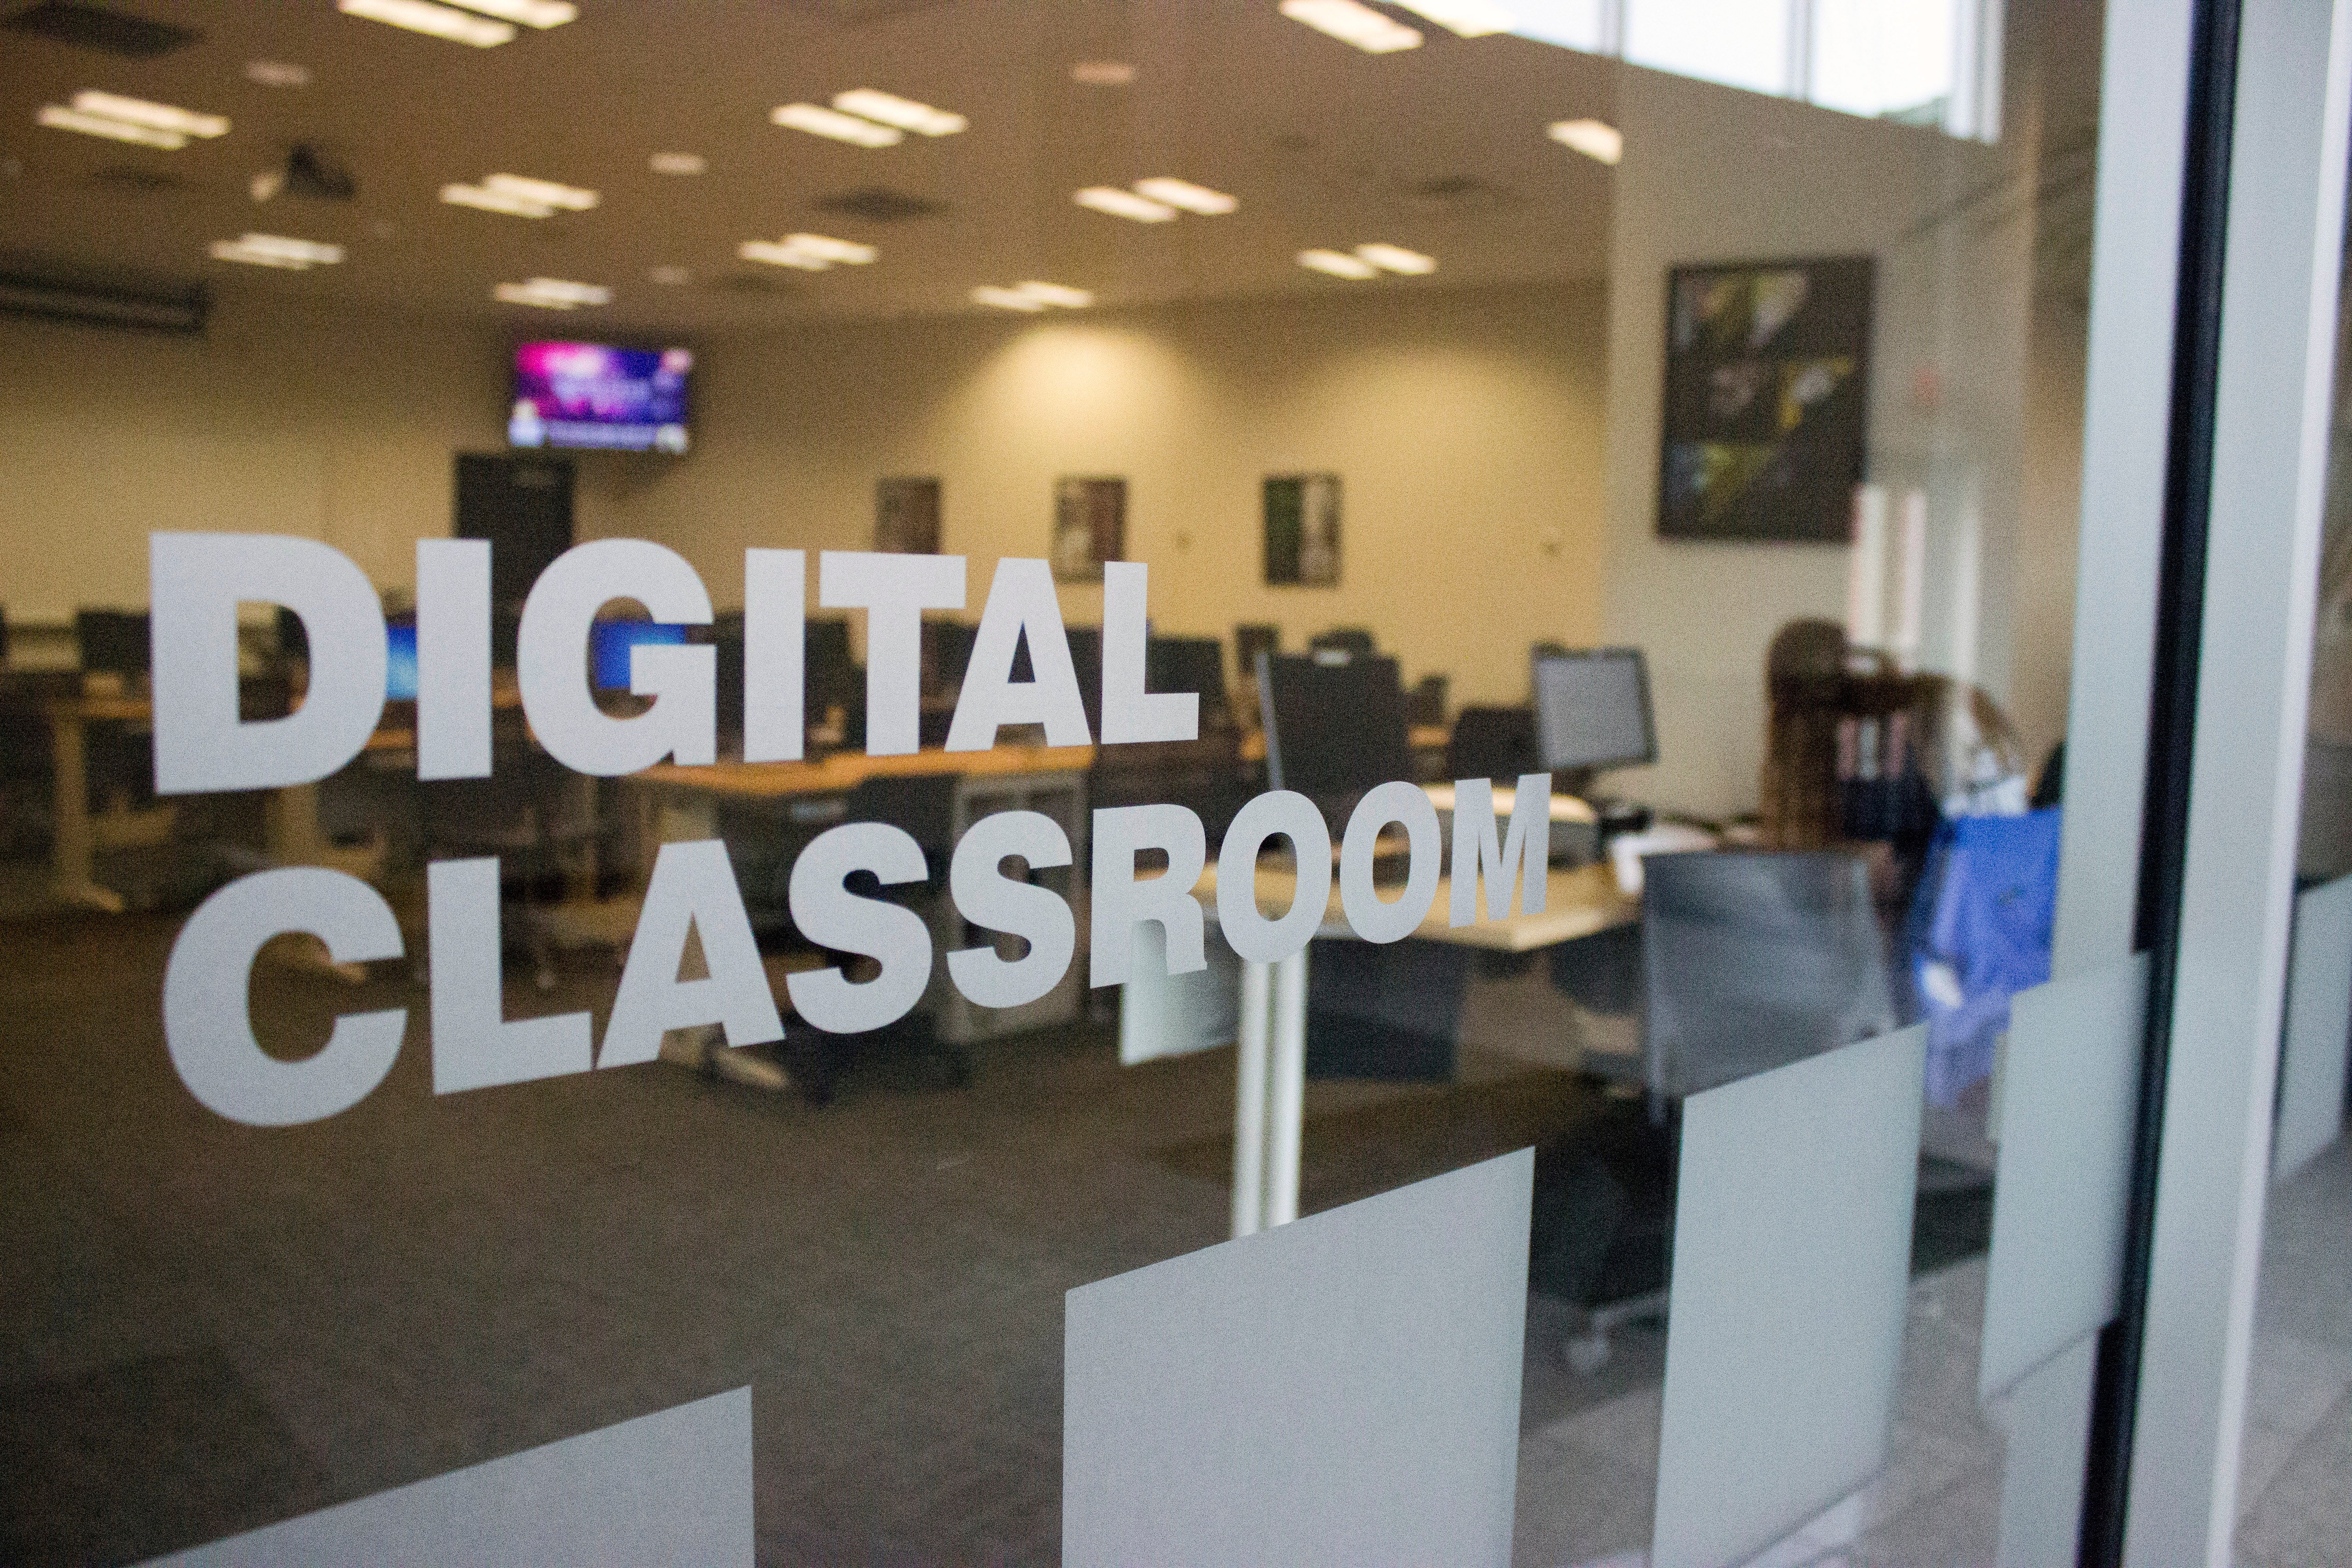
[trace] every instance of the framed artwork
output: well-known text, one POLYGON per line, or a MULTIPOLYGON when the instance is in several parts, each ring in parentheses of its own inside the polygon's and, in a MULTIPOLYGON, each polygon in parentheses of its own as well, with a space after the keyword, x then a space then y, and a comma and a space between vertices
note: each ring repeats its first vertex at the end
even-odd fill
POLYGON ((1264 573, 1267 585, 1336 586, 1339 582, 1341 500, 1340 479, 1335 473, 1265 477, 1263 487, 1264 573))
POLYGON ((1864 258, 1675 268, 1669 273, 1658 518, 1660 537, 1699 540, 1845 542, 1850 533, 1853 492, 1864 478, 1875 262, 1864 258))
POLYGON ((1124 477, 1065 477, 1055 479, 1051 555, 1055 579, 1067 582, 1101 582, 1106 562, 1123 560, 1128 485, 1124 477))
POLYGON ((935 477, 898 477, 882 479, 877 481, 874 547, 877 552, 934 554, 940 552, 942 481, 935 477))

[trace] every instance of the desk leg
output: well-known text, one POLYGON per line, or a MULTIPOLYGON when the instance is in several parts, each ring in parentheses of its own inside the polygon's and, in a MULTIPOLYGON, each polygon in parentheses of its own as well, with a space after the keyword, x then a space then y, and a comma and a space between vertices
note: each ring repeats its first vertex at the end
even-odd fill
POLYGON ((1244 961, 1243 967, 1238 1029, 1238 1051, 1233 1193, 1233 1236, 1238 1237, 1257 1233, 1265 1224, 1265 1148, 1268 1051, 1270 965, 1244 961))
POLYGON ((1303 1127, 1304 1060, 1307 987, 1307 950, 1303 949, 1274 964, 1270 1079, 1267 1226, 1288 1224, 1297 1217, 1303 1127))
POLYGON ((93 875, 94 840, 88 807, 88 784, 84 724, 79 714, 62 708, 50 712, 53 761, 53 870, 59 898, 108 912, 121 912, 124 906, 121 895, 96 883, 93 875))

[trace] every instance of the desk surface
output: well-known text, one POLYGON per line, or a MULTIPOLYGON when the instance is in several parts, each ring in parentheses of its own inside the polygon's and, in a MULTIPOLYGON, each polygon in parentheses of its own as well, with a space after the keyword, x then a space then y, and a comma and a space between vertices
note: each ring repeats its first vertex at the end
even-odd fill
MULTIPOLYGON (((1513 952, 1528 952, 1593 934, 1639 920, 1640 900, 1620 892, 1612 868, 1606 862, 1574 868, 1550 868, 1547 878, 1546 909, 1540 913, 1519 913, 1460 928, 1449 926, 1450 879, 1441 879, 1429 912, 1412 934, 1421 939, 1513 952)), ((1262 865, 1256 872, 1256 897, 1260 909, 1275 918, 1289 908, 1295 896, 1296 874, 1290 870, 1262 865)), ((1320 935, 1348 934, 1336 875, 1320 935)), ((1213 860, 1193 891, 1213 916, 1217 882, 1213 860)), ((1394 899, 1402 889, 1381 889, 1383 899, 1394 899)))
POLYGON ((839 752, 814 763, 721 763, 705 767, 659 763, 633 776, 638 782, 669 788, 748 799, 770 799, 847 791, 868 778, 944 774, 1002 775, 1087 770, 1095 761, 1092 746, 1055 747, 1029 745, 998 747, 974 752, 929 749, 901 755, 869 756, 858 752, 839 752))
MULTIPOLYGON (((1412 750, 1426 751, 1444 750, 1450 741, 1450 727, 1444 725, 1412 725, 1409 731, 1409 745, 1412 750)), ((1254 730, 1242 736, 1239 753, 1244 761, 1256 762, 1265 760, 1265 745, 1264 731, 1254 730)))

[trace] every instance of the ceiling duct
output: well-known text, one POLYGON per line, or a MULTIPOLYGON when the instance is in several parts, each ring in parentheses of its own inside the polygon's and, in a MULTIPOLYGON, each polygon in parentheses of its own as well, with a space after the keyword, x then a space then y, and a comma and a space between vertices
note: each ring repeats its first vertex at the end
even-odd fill
POLYGON ((73 279, 10 268, 0 268, 0 314, 124 329, 188 334, 203 332, 210 299, 201 285, 169 288, 122 285, 73 279))
POLYGON ((122 58, 145 59, 165 55, 198 40, 203 36, 194 30, 78 0, 46 0, 12 13, 1 25, 14 31, 122 58))
POLYGON ((812 204, 817 210, 879 224, 889 224, 938 216, 948 210, 941 203, 883 187, 865 187, 818 198, 812 204))

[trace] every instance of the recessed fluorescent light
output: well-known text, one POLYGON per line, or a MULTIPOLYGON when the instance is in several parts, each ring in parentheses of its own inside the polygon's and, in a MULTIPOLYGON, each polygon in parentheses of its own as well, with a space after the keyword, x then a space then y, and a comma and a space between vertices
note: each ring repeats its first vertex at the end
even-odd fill
POLYGON ((1129 191, 1106 186, 1081 189, 1074 195, 1074 201, 1083 207, 1139 222, 1159 223, 1172 221, 1178 215, 1176 208, 1129 191))
POLYGON ((1239 204, 1234 196, 1180 179, 1166 177, 1155 177, 1136 182, 1132 190, 1152 200, 1199 215, 1211 216, 1228 214, 1235 210, 1239 204))
POLYGON ((545 29, 567 24, 578 18, 577 7, 568 0, 459 0, 467 8, 495 17, 539 29, 545 29))
POLYGON ((707 162, 702 155, 691 153, 667 152, 653 153, 647 162, 652 172, 667 175, 690 176, 706 173, 707 162))
POLYGON ((597 205, 600 198, 595 191, 541 179, 493 173, 480 183, 484 189, 521 201, 568 211, 585 211, 597 205))
POLYGON ((777 107, 771 113, 772 123, 834 140, 870 148, 888 147, 901 142, 904 133, 898 129, 816 105, 800 102, 777 107))
POLYGON ((298 89, 307 86, 310 79, 310 71, 301 65, 268 60, 257 59, 247 63, 245 68, 247 78, 261 85, 282 88, 298 89))
POLYGON ((691 273, 684 267, 673 265, 663 265, 649 268, 647 275, 649 280, 656 284, 667 287, 684 286, 691 281, 691 273))
POLYGON ((858 266, 870 264, 879 258, 877 247, 814 234, 793 234, 780 242, 751 240, 739 246, 739 256, 750 260, 814 271, 824 270, 836 264, 858 266))
POLYGON ((499 283, 493 288, 494 298, 500 301, 543 308, 565 310, 609 303, 613 292, 605 287, 563 279, 535 278, 524 283, 499 283))
POLYGON ((71 107, 78 112, 200 138, 212 138, 225 134, 230 128, 230 121, 219 115, 199 113, 173 106, 91 90, 76 93, 71 107))
POLYGON ((964 116, 876 89, 863 88, 838 93, 831 102, 837 110, 928 137, 937 137, 961 132, 970 123, 964 116))
POLYGON ((1464 37, 1475 37, 1510 31, 1519 24, 1514 10, 1496 0, 1395 0, 1396 4, 1464 37))
POLYGON ((1422 33, 1354 0, 1282 0, 1279 9, 1284 16, 1369 53, 1385 53, 1414 48, 1423 42, 1422 33))
POLYGON ((517 35, 514 26, 428 0, 337 0, 337 9, 344 14, 478 47, 497 47, 511 41, 517 35))
POLYGON ((342 246, 279 236, 248 233, 237 239, 216 241, 210 246, 209 253, 214 258, 304 270, 312 266, 340 263, 344 256, 342 246))
POLYGON ((443 202, 511 216, 541 219, 553 215, 555 207, 510 193, 491 189, 485 185, 451 184, 442 186, 439 197, 443 202))
POLYGON ((1136 78, 1136 68, 1130 64, 1115 61, 1087 61, 1073 65, 1070 78, 1078 84, 1101 87, 1118 87, 1130 85, 1136 78))
POLYGON ((1588 118, 1552 123, 1548 130, 1548 135, 1552 139, 1607 165, 1617 165, 1622 157, 1623 137, 1620 130, 1601 121, 1588 118))
POLYGON ((1043 281, 1028 280, 1018 284, 1017 291, 1045 305, 1069 309, 1083 309, 1094 304, 1095 296, 1088 290, 1043 281))
POLYGON ((168 150, 178 150, 185 146, 189 138, 183 132, 160 131, 150 127, 84 113, 62 105, 48 104, 37 110, 37 123, 44 127, 65 130, 168 150))
POLYGON ((1383 243, 1369 243, 1356 247, 1355 256, 1384 270, 1405 275, 1419 276, 1433 272, 1437 267, 1437 261, 1432 257, 1400 247, 1383 243))
POLYGON ((1318 248, 1299 252, 1297 258, 1297 264, 1304 268, 1344 279, 1360 280, 1376 277, 1381 269, 1371 263, 1354 255, 1329 249, 1318 248))
POLYGON ((971 298, 976 302, 1000 309, 1033 313, 1042 312, 1047 309, 1046 301, 1023 290, 994 286, 982 286, 971 289, 971 298))

